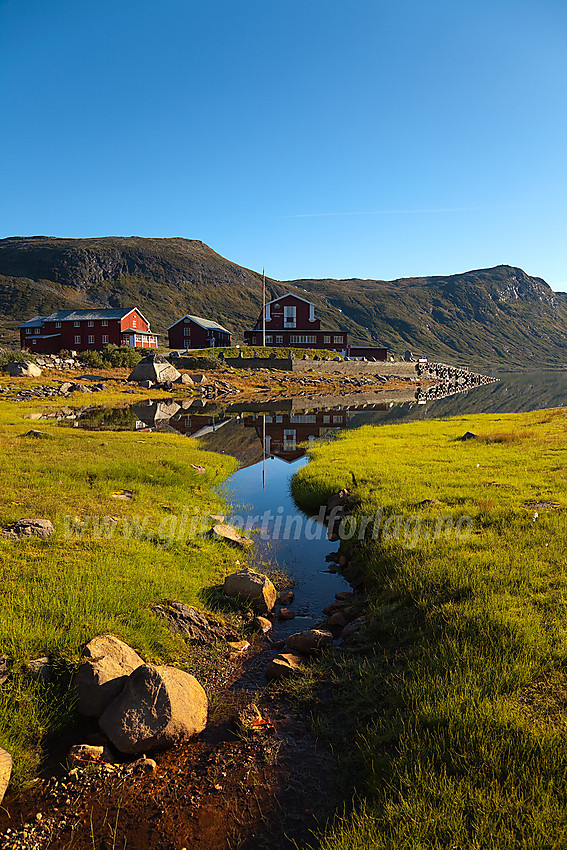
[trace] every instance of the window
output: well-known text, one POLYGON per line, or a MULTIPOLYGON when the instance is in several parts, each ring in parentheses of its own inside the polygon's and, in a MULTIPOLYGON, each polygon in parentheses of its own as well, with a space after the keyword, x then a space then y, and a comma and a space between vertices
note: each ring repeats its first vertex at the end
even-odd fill
POLYGON ((89 335, 88 338, 88 344, 94 344, 94 335, 89 335))
POLYGON ((276 344, 283 344, 283 335, 276 335, 275 341, 276 339, 276 344))
POLYGON ((79 328, 80 326, 80 321, 74 321, 74 326, 75 328, 79 328))
POLYGON ((324 338, 324 343, 330 343, 331 341, 331 336, 329 335, 325 335, 324 338))
POLYGON ((137 322, 136 317, 133 317, 132 322, 133 329, 137 327, 137 322))
POLYGON ((107 327, 108 325, 108 321, 106 320, 102 320, 102 325, 103 327, 107 327))
POLYGON ((296 446, 296 433, 295 429, 284 429, 284 441, 283 450, 286 451, 295 450, 296 446))
POLYGON ((266 344, 271 344, 273 340, 273 339, 272 335, 266 335, 266 344))
POLYGON ((316 335, 290 335, 290 343, 294 344, 312 344, 316 343, 316 335))
POLYGON ((32 334, 32 328, 27 327, 25 332, 27 336, 32 334))
POLYGON ((284 328, 296 328, 296 309, 295 305, 284 305, 284 328))
POLYGON ((56 321, 55 326, 57 328, 61 328, 62 324, 61 326, 61 321, 56 321))
POLYGON ((39 335, 41 331, 41 328, 37 327, 36 327, 34 331, 36 335, 39 335))
POLYGON ((330 424, 331 418, 329 415, 324 415, 323 418, 323 423, 326 424, 330 424))
POLYGON ((184 327, 184 335, 185 337, 189 337, 191 333, 191 331, 190 327, 184 327))
POLYGON ((108 344, 109 340, 109 336, 107 335, 102 335, 102 343, 104 344, 108 344))
POLYGON ((89 320, 88 323, 88 327, 94 327, 94 322, 93 320, 89 320))
POLYGON ((77 334, 74 338, 74 344, 76 345, 80 345, 81 343, 81 337, 78 335, 77 334))
POLYGON ((343 343, 343 336, 334 336, 333 342, 335 343, 333 344, 339 344, 343 343))
POLYGON ((35 339, 33 339, 32 342, 34 344, 36 344, 37 340, 35 339))

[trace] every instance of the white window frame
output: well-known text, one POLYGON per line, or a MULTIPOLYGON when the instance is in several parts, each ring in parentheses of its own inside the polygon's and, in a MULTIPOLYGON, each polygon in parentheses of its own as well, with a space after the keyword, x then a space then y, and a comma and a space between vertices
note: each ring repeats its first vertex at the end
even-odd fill
POLYGON ((80 328, 80 321, 74 321, 74 327, 76 328, 80 328))
POLYGON ((94 327, 94 320, 88 320, 88 327, 94 327))
POLYGON ((295 305, 284 305, 284 328, 292 329, 296 328, 297 324, 297 309, 295 305))
POLYGON ((107 334, 103 334, 105 335, 102 335, 102 344, 108 344, 109 340, 109 336, 107 334))
POLYGON ((135 316, 133 317, 132 318, 132 327, 135 328, 137 327, 137 320, 135 316))
POLYGON ((88 335, 88 344, 94 344, 95 340, 95 339, 94 335, 88 335))
POLYGON ((62 325, 61 321, 57 321, 56 320, 55 327, 59 329, 63 326, 62 325))
POLYGON ((327 343, 327 344, 331 343, 331 336, 329 335, 324 335, 323 340, 324 344, 327 343))
POLYGON ((108 325, 108 320, 102 320, 102 327, 107 327, 108 325))
POLYGON ((26 335, 31 335, 33 334, 33 330, 31 327, 27 327, 25 331, 26 335))
POLYGON ((266 344, 272 344, 273 338, 271 334, 270 335, 266 334, 266 344))
POLYGON ((335 335, 333 339, 333 344, 343 344, 344 340, 344 336, 339 336, 335 335))
POLYGON ((41 328, 37 327, 34 330, 35 335, 40 335, 41 331, 41 328))
POLYGON ((276 340, 276 344, 283 344, 283 335, 276 335, 275 340, 276 340))
POLYGON ((74 344, 76 345, 80 345, 81 343, 81 336, 79 335, 75 335, 74 338, 74 344))

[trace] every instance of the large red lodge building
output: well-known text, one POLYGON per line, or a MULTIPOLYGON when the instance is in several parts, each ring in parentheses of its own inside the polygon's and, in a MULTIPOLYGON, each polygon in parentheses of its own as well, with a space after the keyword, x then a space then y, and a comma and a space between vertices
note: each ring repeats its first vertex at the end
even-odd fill
MULTIPOLYGON (((354 358, 364 357, 387 361, 388 350, 384 348, 362 347, 353 347, 348 344, 348 333, 340 330, 320 330, 320 320, 315 317, 315 306, 313 302, 291 293, 272 300, 265 305, 265 346, 293 348, 316 348, 336 351, 354 358)), ((259 317, 253 330, 244 332, 245 342, 253 346, 261 346, 263 342, 262 312, 259 317)))
MULTIPOLYGON (((347 341, 347 332, 320 330, 320 320, 315 318, 315 305, 299 296, 289 293, 267 303, 265 307, 266 346, 273 346, 328 349, 346 353, 347 341)), ((262 313, 261 313, 253 330, 244 332, 245 341, 251 345, 262 345, 262 313)))
POLYGON ((158 342, 157 334, 151 332, 150 324, 137 308, 125 309, 114 309, 57 311, 45 317, 38 316, 19 326, 21 347, 32 352, 54 353, 64 349, 71 350, 100 350, 109 344, 146 348, 157 348, 158 342))

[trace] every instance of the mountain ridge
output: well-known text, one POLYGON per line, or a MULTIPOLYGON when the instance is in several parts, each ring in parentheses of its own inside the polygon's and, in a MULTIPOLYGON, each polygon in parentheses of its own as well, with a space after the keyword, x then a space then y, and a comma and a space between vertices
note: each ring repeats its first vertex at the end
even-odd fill
MULTIPOLYGON (((528 275, 518 267, 502 264, 489 269, 481 269, 450 275, 398 278, 394 280, 310 278, 287 281, 265 280, 269 298, 291 291, 313 300, 323 327, 348 330, 353 344, 385 345, 398 352, 408 348, 438 359, 471 364, 520 366, 562 365, 567 358, 567 294, 554 292, 543 279, 528 275)), ((232 328, 238 337, 255 322, 261 309, 261 275, 223 257, 200 240, 111 236, 76 239, 44 236, 24 237, 15 236, 0 240, 0 320, 3 343, 15 344, 18 324, 28 318, 61 309, 138 305, 159 334, 183 313, 208 316, 232 328)))

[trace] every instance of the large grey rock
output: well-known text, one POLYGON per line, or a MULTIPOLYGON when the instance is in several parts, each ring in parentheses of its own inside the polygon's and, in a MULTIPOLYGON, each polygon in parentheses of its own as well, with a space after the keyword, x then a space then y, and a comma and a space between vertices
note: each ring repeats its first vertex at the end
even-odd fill
POLYGON ((170 629, 175 633, 182 634, 199 643, 211 643, 218 640, 231 639, 236 639, 236 633, 232 629, 215 623, 211 623, 203 613, 180 602, 169 602, 167 603, 153 605, 152 610, 160 617, 164 619, 170 629))
POLYGON ((290 635, 287 639, 287 645, 293 650, 309 654, 315 653, 325 648, 331 644, 333 639, 332 633, 328 631, 317 629, 310 629, 290 635))
POLYGON ((128 381, 150 381, 154 383, 163 383, 169 381, 173 382, 179 380, 180 374, 163 355, 157 354, 150 354, 139 362, 130 373, 128 381))
POLYGON ((99 727, 120 752, 128 754, 148 753, 181 744, 202 731, 206 725, 208 704, 204 689, 192 675, 173 667, 164 666, 142 665, 130 675, 120 696, 115 699, 99 720, 99 727))
POLYGON ((52 523, 48 520, 39 518, 33 519, 21 519, 13 525, 5 528, 2 533, 2 538, 9 540, 20 541, 34 537, 46 540, 54 533, 54 528, 52 523))
POLYGON ((40 377, 42 373, 41 368, 34 363, 29 361, 16 361, 5 364, 4 371, 13 377, 40 377))
POLYGON ((252 603, 257 613, 262 614, 270 612, 274 607, 277 595, 274 585, 267 576, 247 568, 227 576, 224 582, 223 591, 226 595, 240 597, 252 603))
POLYGON ((10 779, 12 768, 12 757, 8 752, 0 748, 0 805, 2 802, 10 779))
POLYGON ((75 675, 74 684, 77 696, 77 710, 84 716, 99 717, 120 693, 130 674, 144 663, 143 659, 128 645, 113 635, 101 635, 92 639, 86 646, 83 653, 87 658, 75 675))

